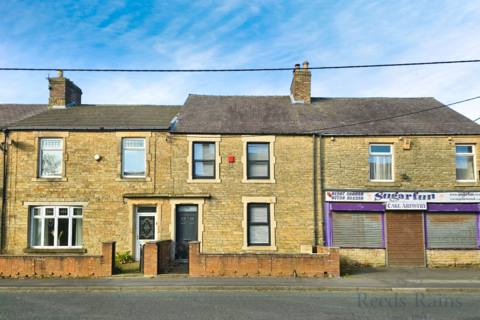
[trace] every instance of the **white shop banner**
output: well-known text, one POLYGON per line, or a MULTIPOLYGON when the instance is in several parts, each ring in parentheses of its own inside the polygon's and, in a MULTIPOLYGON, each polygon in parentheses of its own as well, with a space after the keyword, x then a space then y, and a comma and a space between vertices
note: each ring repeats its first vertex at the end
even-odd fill
POLYGON ((420 203, 456 203, 460 202, 469 203, 480 203, 480 192, 401 192, 355 192, 347 191, 343 192, 333 191, 326 191, 326 197, 325 201, 334 202, 397 202, 420 203))
POLYGON ((387 202, 384 207, 388 210, 427 210, 427 203, 425 202, 418 203, 412 202, 387 202))

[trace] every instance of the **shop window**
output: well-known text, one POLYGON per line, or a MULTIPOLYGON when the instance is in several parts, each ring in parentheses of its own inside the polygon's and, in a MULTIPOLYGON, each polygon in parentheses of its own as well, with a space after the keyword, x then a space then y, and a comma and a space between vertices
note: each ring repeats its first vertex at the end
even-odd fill
POLYGON ((123 138, 122 169, 122 177, 129 178, 142 177, 146 177, 146 155, 145 138, 123 138))
POLYGON ((370 181, 393 181, 393 160, 392 145, 383 145, 371 144, 369 150, 369 159, 370 181))
POLYGON ((31 248, 57 248, 82 247, 83 227, 83 209, 80 207, 33 207, 31 210, 31 248))
POLYGON ((475 172, 475 149, 474 145, 456 145, 455 148, 456 170, 456 181, 476 181, 475 172))
POLYGON ((366 247, 383 248, 384 246, 383 231, 383 217, 382 213, 360 212, 332 212, 332 228, 333 246, 344 247, 366 247))
POLYGON ((63 139, 40 139, 39 169, 39 177, 46 178, 58 178, 62 177, 63 150, 63 139))
POLYGON ((478 239, 477 213, 426 213, 426 234, 427 248, 478 248, 480 239, 478 239))

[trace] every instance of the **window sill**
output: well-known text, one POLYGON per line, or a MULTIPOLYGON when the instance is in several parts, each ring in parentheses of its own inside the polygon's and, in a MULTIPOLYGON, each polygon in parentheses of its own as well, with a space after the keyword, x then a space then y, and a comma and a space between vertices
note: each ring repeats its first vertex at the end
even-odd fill
POLYGON ((68 178, 64 177, 62 178, 32 178, 31 181, 34 182, 64 182, 68 181, 68 178))
POLYGON ((72 253, 76 253, 80 254, 83 253, 87 253, 87 249, 85 248, 61 248, 63 249, 57 248, 24 248, 23 251, 25 253, 30 253, 51 254, 59 254, 72 253))
POLYGON ((118 182, 150 182, 153 180, 149 177, 142 177, 134 178, 136 177, 133 177, 129 178, 116 178, 115 181, 118 182))
POLYGON ((242 179, 242 183, 246 183, 267 184, 274 184, 276 183, 275 179, 268 179, 262 180, 264 179, 242 179))
POLYGON ((475 181, 465 182, 456 181, 454 185, 456 187, 465 187, 472 186, 476 186, 479 184, 475 181))
POLYGON ((187 179, 187 183, 221 183, 221 179, 187 179))
POLYGON ((371 181, 365 183, 365 187, 370 187, 374 186, 383 187, 383 186, 388 187, 401 187, 402 185, 402 183, 401 182, 397 182, 391 181, 393 182, 383 181, 371 181))
POLYGON ((277 250, 277 246, 242 246, 242 250, 247 251, 275 251, 277 250))

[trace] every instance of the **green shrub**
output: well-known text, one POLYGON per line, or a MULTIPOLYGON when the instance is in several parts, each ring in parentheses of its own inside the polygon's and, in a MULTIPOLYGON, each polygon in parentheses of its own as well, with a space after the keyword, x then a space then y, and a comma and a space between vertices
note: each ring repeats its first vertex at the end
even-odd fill
POLYGON ((116 256, 115 260, 116 264, 124 264, 129 262, 133 262, 133 258, 130 255, 130 251, 127 251, 127 252, 123 254, 117 253, 116 252, 116 256))

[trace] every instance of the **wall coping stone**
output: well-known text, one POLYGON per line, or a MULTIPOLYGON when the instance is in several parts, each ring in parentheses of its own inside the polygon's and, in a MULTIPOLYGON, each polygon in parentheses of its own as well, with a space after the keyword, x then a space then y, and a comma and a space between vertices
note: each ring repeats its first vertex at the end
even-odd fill
POLYGON ((87 253, 87 249, 85 248, 70 248, 60 249, 40 248, 24 248, 23 251, 25 253, 47 253, 45 254, 54 253, 87 253))

